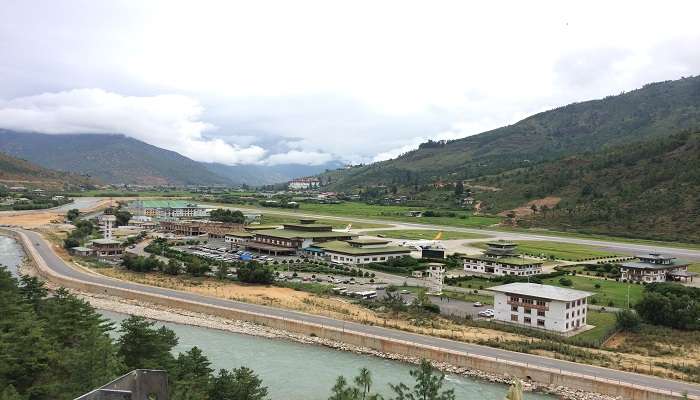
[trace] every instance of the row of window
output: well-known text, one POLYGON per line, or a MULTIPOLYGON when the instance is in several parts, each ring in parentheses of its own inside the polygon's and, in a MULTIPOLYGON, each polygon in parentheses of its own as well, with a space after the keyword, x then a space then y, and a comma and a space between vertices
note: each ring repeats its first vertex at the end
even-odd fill
MULTIPOLYGON (((533 309, 529 308, 524 308, 524 311, 522 311, 526 314, 532 314, 533 309)), ((537 310, 537 315, 540 316, 544 317, 545 315, 545 311, 543 310, 537 310)), ((518 306, 512 305, 511 307, 511 311, 514 312, 518 312, 519 308, 518 306)))
POLYGON ((584 315, 586 314, 586 309, 584 308, 574 311, 573 311, 570 313, 567 312, 566 315, 566 319, 569 319, 570 317, 573 318, 577 316, 584 315))
POLYGON ((526 297, 510 296, 510 301, 513 302, 527 304, 535 304, 538 306, 544 306, 546 305, 546 301, 542 300, 534 300, 536 299, 526 297))
POLYGON ((573 328, 575 327, 579 327, 582 325, 586 326, 586 322, 585 317, 578 320, 572 321, 571 323, 567 322, 565 326, 566 326, 566 329, 569 329, 569 327, 573 328))
MULTIPOLYGON (((537 321, 536 325, 539 327, 544 327, 545 325, 545 320, 543 319, 537 319, 537 321)), ((522 323, 527 324, 532 324, 532 320, 531 317, 524 317, 522 323)), ((512 314, 511 317, 511 321, 516 322, 520 322, 519 320, 519 316, 516 314, 512 314)))
POLYGON ((582 299, 576 300, 571 302, 567 302, 566 305, 566 309, 572 308, 578 306, 585 305, 586 303, 586 298, 584 298, 582 299))

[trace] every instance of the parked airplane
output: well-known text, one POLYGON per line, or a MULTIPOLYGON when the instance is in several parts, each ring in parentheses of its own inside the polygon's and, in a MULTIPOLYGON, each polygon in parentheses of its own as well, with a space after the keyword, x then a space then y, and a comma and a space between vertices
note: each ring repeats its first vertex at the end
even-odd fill
POLYGON ((444 232, 440 231, 436 235, 432 240, 420 240, 406 241, 399 243, 400 246, 409 247, 415 250, 419 251, 425 248, 435 248, 444 249, 444 246, 437 242, 442 239, 443 233, 444 232))

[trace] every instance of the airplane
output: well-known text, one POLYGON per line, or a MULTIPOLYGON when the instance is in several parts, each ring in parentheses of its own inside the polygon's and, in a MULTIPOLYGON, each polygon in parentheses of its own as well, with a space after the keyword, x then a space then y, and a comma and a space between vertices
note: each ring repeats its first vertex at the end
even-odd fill
POLYGON ((437 242, 442 239, 443 234, 442 230, 436 234, 436 236, 431 240, 420 240, 406 241, 399 243, 400 246, 409 247, 416 251, 420 251, 424 248, 433 248, 444 249, 443 245, 437 242))
POLYGON ((346 228, 345 228, 340 232, 350 232, 351 228, 352 228, 352 224, 348 224, 346 228))

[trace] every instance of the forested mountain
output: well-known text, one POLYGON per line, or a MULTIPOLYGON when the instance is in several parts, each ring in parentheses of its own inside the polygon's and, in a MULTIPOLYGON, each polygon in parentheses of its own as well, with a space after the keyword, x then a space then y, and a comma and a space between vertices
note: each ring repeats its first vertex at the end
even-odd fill
POLYGON ((480 192, 477 196, 483 203, 483 210, 495 212, 511 209, 533 200, 550 196, 560 197, 561 201, 553 208, 543 207, 520 224, 572 228, 591 232, 661 239, 700 242, 700 130, 615 147, 599 152, 590 152, 474 180, 474 184, 497 187, 502 190, 480 192))
POLYGON ((576 103, 534 115, 512 125, 453 141, 425 143, 418 148, 395 159, 360 167, 323 174, 323 180, 330 183, 330 188, 340 190, 379 184, 392 185, 413 185, 417 183, 428 183, 440 178, 447 180, 465 179, 502 172, 547 160, 552 160, 588 151, 599 151, 605 148, 655 137, 661 137, 685 129, 690 129, 700 126, 700 76, 650 84, 640 89, 599 100, 576 103))
POLYGON ((314 175, 341 167, 343 163, 335 162, 329 162, 324 164, 318 165, 283 164, 272 166, 246 165, 239 165, 233 166, 217 163, 202 163, 206 168, 220 176, 228 178, 236 183, 254 186, 267 185, 286 182, 295 178, 314 175))
POLYGON ((230 184, 230 181, 211 172, 198 163, 175 152, 162 149, 122 135, 86 134, 52 135, 33 133, 23 133, 8 131, 0 131, 0 150, 13 156, 23 158, 47 168, 84 174, 98 178, 107 183, 125 183, 151 185, 218 184, 230 184))
POLYGON ((95 184, 95 180, 87 177, 69 173, 50 170, 36 165, 24 160, 12 157, 0 152, 0 183, 6 186, 28 186, 46 189, 59 190, 63 190, 74 189, 80 187, 89 187, 95 184))

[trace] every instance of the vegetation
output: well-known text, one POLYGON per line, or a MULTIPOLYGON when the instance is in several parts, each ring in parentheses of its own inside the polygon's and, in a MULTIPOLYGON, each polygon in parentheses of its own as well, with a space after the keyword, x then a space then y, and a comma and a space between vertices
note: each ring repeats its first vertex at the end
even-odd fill
POLYGON ((85 187, 92 187, 96 182, 91 178, 71 173, 57 171, 49 168, 62 169, 53 167, 41 167, 42 163, 35 160, 35 164, 24 159, 30 159, 20 154, 16 154, 10 149, 6 148, 11 143, 6 143, 4 139, 3 131, 0 131, 0 182, 8 182, 8 186, 13 186, 12 182, 24 182, 23 185, 34 187, 40 187, 47 190, 70 190, 85 187))
POLYGON ((215 221, 230 223, 243 224, 245 221, 245 217, 242 212, 238 210, 222 209, 211 210, 209 219, 215 221))
POLYGON ((65 249, 68 249, 79 246, 91 235, 92 235, 95 230, 95 228, 92 222, 87 220, 79 220, 74 223, 75 227, 68 235, 64 241, 63 245, 65 249))
POLYGON ((369 232, 367 234, 376 235, 380 235, 384 237, 411 240, 432 240, 439 234, 441 234, 441 240, 470 239, 477 239, 486 238, 490 236, 464 232, 462 232, 427 230, 414 229, 416 230, 380 230, 369 232))
POLYGON ((688 287, 672 283, 665 283, 653 283, 646 286, 641 300, 635 306, 635 308, 643 320, 655 325, 660 325, 683 330, 696 330, 700 329, 700 288, 688 287))
MULTIPOLYGON (((518 249, 521 254, 525 255, 555 259, 573 261, 582 261, 615 256, 612 252, 600 250, 593 246, 550 241, 517 241, 518 249)), ((486 244, 470 244, 470 246, 485 248, 486 244)))
POLYGON ((240 281, 245 283, 264 284, 271 284, 274 280, 274 273, 270 268, 254 262, 250 262, 238 268, 237 276, 240 281))

